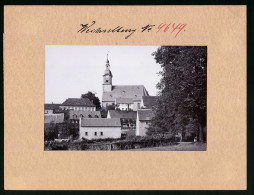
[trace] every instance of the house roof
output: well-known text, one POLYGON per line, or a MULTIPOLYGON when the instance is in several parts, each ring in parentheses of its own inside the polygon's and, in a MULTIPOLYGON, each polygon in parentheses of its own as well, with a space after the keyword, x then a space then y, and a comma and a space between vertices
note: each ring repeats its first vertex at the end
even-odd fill
POLYGON ((61 113, 57 114, 44 114, 44 123, 63 123, 64 119, 64 113, 61 113))
POLYGON ((149 106, 147 107, 151 106, 154 106, 158 98, 158 96, 144 96, 142 97, 143 99, 144 106, 149 106))
POLYGON ((65 106, 86 106, 95 107, 95 105, 87 98, 69 98, 65 100, 62 105, 65 106))
POLYGON ((154 112, 150 109, 143 109, 136 111, 138 112, 138 116, 140 121, 145 120, 151 120, 154 116, 154 112))
POLYGON ((120 119, 115 118, 111 119, 105 118, 88 118, 84 119, 81 119, 81 127, 121 127, 120 119))
POLYGON ((44 109, 46 110, 50 110, 59 109, 59 106, 62 104, 56 104, 50 103, 52 104, 44 104, 44 109))
POLYGON ((84 118, 89 118, 89 115, 91 115, 92 119, 93 117, 94 119, 97 114, 98 118, 101 118, 101 114, 100 111, 90 111, 74 110, 69 110, 69 117, 70 119, 74 119, 81 118, 79 117, 83 115, 84 118), (77 118, 75 116, 73 115, 77 115, 77 118))
POLYGON ((128 111, 112 110, 108 110, 108 114, 109 114, 111 118, 123 118, 127 119, 125 118, 131 119, 129 118, 136 119, 137 115, 137 111, 128 111))
POLYGON ((133 98, 116 98, 116 104, 129 104, 133 103, 133 98))
POLYGON ((116 98, 133 98, 141 100, 142 96, 146 96, 149 95, 147 91, 143 85, 116 85, 112 86, 112 91, 108 92, 103 92, 102 99, 102 101, 115 101, 116 98))

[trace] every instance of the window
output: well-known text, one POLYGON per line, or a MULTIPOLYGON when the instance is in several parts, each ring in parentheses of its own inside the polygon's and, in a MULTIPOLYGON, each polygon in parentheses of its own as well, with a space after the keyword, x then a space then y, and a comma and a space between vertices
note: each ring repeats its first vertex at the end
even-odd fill
POLYGON ((98 118, 98 115, 95 115, 95 118, 98 118))
POLYGON ((94 132, 94 135, 97 136, 97 132, 94 132))
POLYGON ((108 80, 105 81, 108 82, 108 80))
POLYGON ((88 136, 88 132, 85 132, 85 136, 88 136))
POLYGON ((103 132, 100 132, 100 135, 103 136, 103 132))
POLYGON ((88 117, 91 118, 93 117, 89 114, 88 117))
POLYGON ((140 103, 138 103, 138 110, 140 107, 140 103))

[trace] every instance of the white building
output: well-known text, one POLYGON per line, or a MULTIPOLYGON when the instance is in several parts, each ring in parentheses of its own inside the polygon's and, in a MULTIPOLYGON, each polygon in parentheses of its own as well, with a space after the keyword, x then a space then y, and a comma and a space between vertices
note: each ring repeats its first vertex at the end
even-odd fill
POLYGON ((113 138, 121 138, 121 126, 120 119, 115 118, 111 119, 105 118, 87 118, 85 119, 79 119, 82 121, 78 124, 80 124, 80 130, 79 135, 80 133, 80 139, 84 138, 87 139, 94 139, 113 138))
POLYGON ((154 116, 154 112, 150 109, 141 109, 137 111, 136 129, 136 136, 146 136, 147 129, 149 126, 151 122, 151 120, 154 116))

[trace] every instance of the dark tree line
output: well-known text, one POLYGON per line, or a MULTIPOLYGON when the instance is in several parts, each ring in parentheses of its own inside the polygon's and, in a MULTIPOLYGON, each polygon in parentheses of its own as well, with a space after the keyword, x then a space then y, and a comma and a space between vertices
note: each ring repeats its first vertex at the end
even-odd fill
POLYGON ((198 141, 203 141, 207 138, 203 137, 204 127, 206 127, 207 103, 207 47, 199 46, 171 46, 163 46, 153 53, 156 61, 160 65, 162 69, 159 73, 161 75, 161 79, 156 88, 159 90, 159 96, 157 104, 155 107, 155 116, 149 129, 147 134, 162 133, 171 133, 175 134, 179 132, 184 132, 188 128, 198 129, 197 130, 198 141))

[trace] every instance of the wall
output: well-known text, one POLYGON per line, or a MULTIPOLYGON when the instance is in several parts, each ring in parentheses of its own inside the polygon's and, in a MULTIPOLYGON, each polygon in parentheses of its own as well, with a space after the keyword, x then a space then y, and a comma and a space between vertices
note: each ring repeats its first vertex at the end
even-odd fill
POLYGON ((123 104, 117 104, 119 109, 122 110, 129 110, 129 109, 133 110, 133 104, 125 104, 121 103, 123 104))
POLYGON ((53 114, 53 110, 44 110, 44 114, 53 114))
POLYGON ((103 84, 103 92, 108 92, 112 91, 112 85, 108 84, 103 84))
POLYGON ((91 139, 108 138, 120 138, 121 136, 121 127, 80 127, 80 140, 83 137, 87 139, 91 139), (85 135, 85 132, 88 132, 88 136, 85 135), (97 136, 94 135, 94 132, 97 132, 97 136), (100 135, 100 132, 103 132, 103 136, 100 135))
POLYGON ((133 110, 136 111, 140 108, 140 105, 141 101, 135 101, 133 105, 133 110), (138 105, 139 103, 139 107, 138 105))
POLYGON ((149 123, 151 121, 142 121, 137 120, 136 133, 137 136, 146 136, 147 129, 145 128, 149 127, 149 123), (146 124, 147 122, 148 122, 148 124, 146 124))

